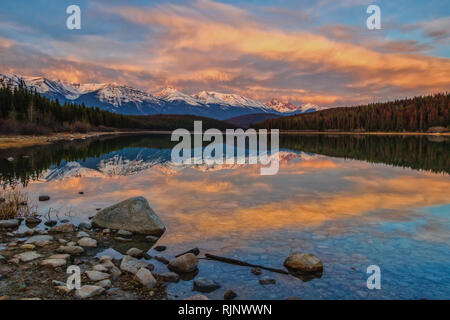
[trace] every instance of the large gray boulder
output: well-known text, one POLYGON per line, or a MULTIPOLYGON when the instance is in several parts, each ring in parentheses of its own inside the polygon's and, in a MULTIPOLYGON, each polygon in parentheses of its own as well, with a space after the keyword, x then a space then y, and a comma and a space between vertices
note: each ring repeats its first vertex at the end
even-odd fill
POLYGON ((156 214, 150 207, 147 201, 144 197, 134 197, 126 200, 102 210, 97 213, 92 222, 94 226, 103 228, 116 229, 131 231, 142 234, 161 236, 165 230, 165 226, 156 214))

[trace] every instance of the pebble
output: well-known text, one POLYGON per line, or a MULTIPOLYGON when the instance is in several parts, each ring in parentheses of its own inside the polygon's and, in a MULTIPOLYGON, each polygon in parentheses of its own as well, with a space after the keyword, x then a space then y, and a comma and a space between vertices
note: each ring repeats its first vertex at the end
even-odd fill
POLYGON ((35 245, 31 244, 23 244, 25 245, 21 245, 20 248, 23 249, 27 249, 31 250, 35 249, 35 245))
POLYGON ((83 231, 79 231, 77 234, 77 238, 80 238, 89 237, 91 236, 87 233, 83 231))
POLYGON ((19 220, 15 219, 10 219, 8 220, 0 220, 0 228, 15 228, 19 226, 19 220))
POLYGON ((91 224, 85 222, 81 222, 78 226, 79 229, 83 229, 88 230, 92 229, 92 228, 91 224))
POLYGON ((116 233, 120 236, 125 237, 130 237, 134 234, 132 232, 124 230, 120 230, 116 233))
POLYGON ((144 268, 146 267, 148 263, 139 260, 130 256, 126 255, 122 258, 122 260, 120 266, 121 270, 135 274, 140 270, 138 269, 144 268))
POLYGON ((97 247, 97 241, 94 239, 88 237, 84 237, 78 241, 78 245, 82 246, 83 247, 89 247, 93 248, 97 247))
POLYGON ((75 228, 76 227, 72 224, 66 223, 60 225, 52 227, 50 231, 53 232, 66 233, 73 232, 75 228))
POLYGON ((130 248, 127 252, 126 254, 133 257, 138 258, 142 258, 144 253, 143 251, 137 248, 130 248))
POLYGON ((84 251, 85 250, 81 247, 77 246, 60 246, 56 251, 60 253, 74 254, 74 255, 83 253, 84 251))
POLYGON ((93 270, 101 272, 108 272, 108 268, 105 266, 101 264, 97 264, 99 265, 95 265, 93 268, 93 270))
POLYGON ((48 235, 36 235, 31 237, 25 241, 25 244, 32 244, 40 247, 44 247, 52 243, 53 239, 53 237, 48 235))
POLYGON ((210 300, 205 296, 200 294, 196 294, 190 297, 185 299, 186 300, 210 300))
POLYGON ((72 290, 67 287, 67 285, 60 285, 62 286, 58 286, 55 288, 59 293, 64 294, 69 294, 72 290))
POLYGON ((55 268, 63 266, 65 266, 67 262, 66 261, 65 259, 45 259, 47 260, 43 260, 41 263, 42 266, 47 266, 55 268))
POLYGON ((116 241, 123 242, 130 242, 133 240, 131 239, 120 237, 116 237, 114 238, 116 241))
POLYGON ((44 221, 44 225, 51 227, 55 226, 57 223, 57 221, 55 220, 49 220, 45 222, 44 221))
POLYGON ((99 281, 104 280, 110 277, 111 276, 107 273, 93 270, 94 271, 87 271, 85 272, 88 278, 92 281, 99 281))
POLYGON ((38 199, 40 200, 38 201, 46 201, 50 200, 50 197, 47 195, 40 195, 38 199))
POLYGON ((105 289, 99 286, 91 285, 85 285, 80 288, 81 289, 76 290, 75 295, 77 298, 84 299, 90 298, 101 294, 105 291, 105 289))
POLYGON ((168 266, 170 270, 180 273, 188 273, 193 272, 197 269, 198 265, 198 259, 194 254, 190 253, 183 255, 174 259, 170 262, 168 266))
POLYGON ((47 259, 62 259, 66 260, 71 257, 70 256, 69 254, 54 254, 56 255, 52 255, 47 259))
POLYGON ((137 280, 144 286, 148 288, 152 288, 156 285, 157 281, 156 280, 148 269, 144 268, 140 268, 136 274, 135 275, 137 280))
POLYGON ((33 260, 37 259, 41 257, 41 255, 33 251, 28 251, 15 255, 14 257, 22 262, 29 262, 33 260))
POLYGON ((100 281, 95 284, 103 288, 108 289, 106 288, 111 288, 112 286, 112 284, 110 280, 109 279, 105 279, 105 280, 100 281))

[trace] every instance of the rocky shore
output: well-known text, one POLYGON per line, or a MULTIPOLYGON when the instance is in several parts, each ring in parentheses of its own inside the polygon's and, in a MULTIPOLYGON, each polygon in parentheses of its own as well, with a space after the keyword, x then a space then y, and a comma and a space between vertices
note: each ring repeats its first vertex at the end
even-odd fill
MULTIPOLYGON (((126 200, 100 211, 92 218, 91 223, 83 222, 76 226, 68 221, 41 220, 38 216, 6 220, 0 220, 0 300, 19 299, 97 299, 112 300, 135 299, 167 299, 166 286, 181 279, 193 279, 193 291, 199 292, 188 299, 208 299, 200 293, 208 293, 220 288, 221 284, 203 277, 197 277, 200 251, 196 248, 180 254, 170 259, 160 255, 151 256, 147 252, 163 252, 167 247, 155 245, 165 230, 164 224, 150 207, 145 198, 138 197, 126 200), (164 264, 168 269, 164 272, 155 273, 154 260, 164 264), (104 253, 112 249, 122 254, 119 259, 104 253), (76 287, 76 282, 71 282, 79 270, 80 286, 76 287), (24 224, 28 228, 20 228, 24 224)), ((296 272, 322 272, 323 264, 318 258, 311 254, 291 253, 283 264, 294 276, 296 272)), ((259 281, 261 285, 274 285, 276 280, 263 276, 259 281)), ((224 299, 234 299, 239 295, 229 288, 224 295, 224 299)), ((261 268, 252 268, 251 272, 258 277, 261 273, 261 268)))

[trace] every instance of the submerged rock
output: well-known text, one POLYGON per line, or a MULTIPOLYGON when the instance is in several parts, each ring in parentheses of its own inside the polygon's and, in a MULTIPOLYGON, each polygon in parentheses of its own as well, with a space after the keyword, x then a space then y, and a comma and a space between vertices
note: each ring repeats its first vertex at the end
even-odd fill
POLYGON ((295 271, 306 272, 319 272, 323 271, 323 263, 319 258, 312 254, 305 253, 301 253, 295 252, 297 253, 292 253, 288 256, 284 262, 284 266, 288 269, 295 271))
POLYGON ((197 295, 194 295, 185 299, 186 300, 209 300, 206 296, 199 294, 195 294, 197 295))
POLYGON ((169 266, 168 264, 169 269, 178 273, 190 273, 196 270, 198 266, 198 259, 195 255, 191 253, 186 254, 178 257, 169 262, 169 266))
POLYGON ((224 294, 224 300, 232 300, 237 297, 237 294, 232 290, 231 289, 227 290, 224 294))
POLYGON ((50 197, 47 195, 40 195, 38 199, 40 200, 38 201, 46 201, 50 200, 50 197))
POLYGON ((97 227, 131 231, 142 234, 161 236, 165 230, 165 226, 156 214, 150 207, 146 199, 142 197, 134 197, 126 200, 112 206, 104 209, 97 213, 93 220, 92 224, 97 227))
POLYGON ((208 293, 220 288, 221 287, 220 284, 215 281, 206 278, 200 277, 194 280, 194 290, 196 290, 202 292, 208 293))
POLYGON ((276 282, 276 280, 271 278, 262 278, 264 279, 260 279, 259 282, 262 285, 266 285, 275 284, 276 282))
POLYGON ((180 279, 179 275, 177 273, 173 272, 167 272, 165 273, 159 274, 159 278, 166 282, 175 282, 175 283, 179 281, 180 279))

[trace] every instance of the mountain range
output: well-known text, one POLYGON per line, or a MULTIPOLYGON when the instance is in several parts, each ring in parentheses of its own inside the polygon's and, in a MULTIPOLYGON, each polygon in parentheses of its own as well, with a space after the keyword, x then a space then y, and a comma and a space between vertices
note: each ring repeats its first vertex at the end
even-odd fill
POLYGON ((46 78, 4 74, 0 74, 0 86, 17 86, 23 83, 27 88, 35 90, 42 95, 54 100, 58 99, 61 103, 67 102, 79 104, 84 104, 89 107, 95 107, 116 113, 129 115, 184 114, 202 116, 222 120, 252 114, 270 114, 283 116, 317 111, 327 108, 309 104, 299 106, 273 99, 266 103, 260 102, 240 95, 203 91, 192 95, 186 94, 171 87, 166 88, 159 92, 153 94, 128 86, 111 83, 91 83, 85 84, 71 83, 59 80, 50 80, 46 78))

